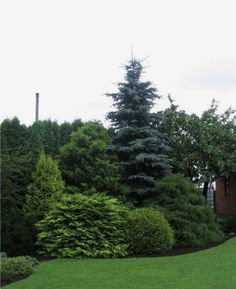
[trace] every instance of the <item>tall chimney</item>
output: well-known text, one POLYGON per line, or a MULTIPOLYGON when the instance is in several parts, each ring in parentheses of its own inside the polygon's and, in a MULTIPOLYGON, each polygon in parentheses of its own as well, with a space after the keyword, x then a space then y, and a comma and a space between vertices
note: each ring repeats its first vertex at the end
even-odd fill
POLYGON ((36 110, 35 121, 38 121, 39 119, 39 93, 36 93, 36 110))

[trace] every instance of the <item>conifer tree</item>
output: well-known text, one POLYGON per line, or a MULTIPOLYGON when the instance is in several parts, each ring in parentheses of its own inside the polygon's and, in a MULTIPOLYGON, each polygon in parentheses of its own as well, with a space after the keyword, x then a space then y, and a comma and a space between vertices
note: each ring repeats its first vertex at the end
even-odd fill
POLYGON ((136 59, 131 59, 125 67, 126 71, 125 82, 118 83, 118 92, 106 94, 113 98, 114 104, 116 111, 109 112, 107 118, 110 120, 115 131, 115 135, 113 139, 113 146, 110 148, 117 153, 119 160, 124 164, 124 179, 130 187, 130 197, 134 203, 140 203, 145 199, 151 197, 154 191, 155 181, 166 175, 170 169, 169 161, 167 155, 168 146, 166 144, 164 135, 158 130, 160 119, 159 114, 150 111, 154 104, 156 99, 160 97, 157 93, 156 89, 150 81, 144 82, 141 80, 143 69, 141 62, 136 59))
POLYGON ((112 195, 122 195, 126 193, 126 186, 123 186, 120 181, 122 168, 114 155, 108 154, 107 149, 110 142, 107 130, 99 123, 95 122, 88 122, 81 127, 77 132, 73 132, 71 136, 71 141, 62 147, 60 153, 60 166, 61 164, 63 178, 67 186, 77 188, 82 192, 94 191, 105 193, 112 195))
POLYGON ((52 204, 60 199, 62 195, 64 187, 64 183, 61 177, 61 174, 59 170, 56 162, 50 156, 48 157, 43 153, 42 153, 37 163, 36 170, 32 175, 33 182, 28 186, 28 192, 26 196, 26 201, 28 213, 31 217, 34 222, 40 220, 44 213, 48 211, 48 210, 52 204))

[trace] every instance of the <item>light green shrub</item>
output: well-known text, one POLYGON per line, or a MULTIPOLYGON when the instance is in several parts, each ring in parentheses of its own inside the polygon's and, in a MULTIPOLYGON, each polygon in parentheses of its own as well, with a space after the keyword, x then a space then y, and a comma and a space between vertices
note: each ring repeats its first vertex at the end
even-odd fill
POLYGON ((125 256, 127 246, 125 242, 124 226, 127 213, 127 209, 116 199, 102 194, 87 195, 77 194, 73 195, 65 194, 61 200, 53 206, 51 210, 46 214, 43 220, 39 222, 36 226, 39 232, 37 238, 37 243, 40 249, 39 253, 47 256, 64 257, 112 257, 125 256))
POLYGON ((170 250, 174 242, 173 234, 172 230, 170 226, 164 217, 165 216, 154 208, 140 208, 131 211, 128 218, 127 225, 127 236, 129 247, 130 253, 141 254, 151 254, 164 253, 170 250))

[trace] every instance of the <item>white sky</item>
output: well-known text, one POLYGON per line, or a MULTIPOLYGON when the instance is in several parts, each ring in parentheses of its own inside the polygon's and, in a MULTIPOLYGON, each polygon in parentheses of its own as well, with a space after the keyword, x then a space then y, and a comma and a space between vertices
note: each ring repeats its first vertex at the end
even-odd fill
POLYGON ((0 5, 0 109, 0 121, 7 117, 17 116, 24 123, 29 124, 33 122, 35 117, 35 92, 40 92, 40 119, 49 119, 61 121, 71 121, 76 118, 87 120, 98 119, 104 121, 106 113, 111 110, 112 101, 103 94, 117 90, 115 83, 123 80, 124 72, 122 66, 130 57, 130 46, 133 45, 134 55, 139 58, 146 58, 144 65, 147 66, 145 79, 153 82, 158 89, 163 98, 157 102, 155 109, 160 110, 167 106, 167 96, 169 92, 181 109, 199 114, 208 108, 213 97, 219 101, 220 111, 230 106, 236 108, 236 6, 236 1, 224 0, 152 0, 63 0, 1 0, 0 5))

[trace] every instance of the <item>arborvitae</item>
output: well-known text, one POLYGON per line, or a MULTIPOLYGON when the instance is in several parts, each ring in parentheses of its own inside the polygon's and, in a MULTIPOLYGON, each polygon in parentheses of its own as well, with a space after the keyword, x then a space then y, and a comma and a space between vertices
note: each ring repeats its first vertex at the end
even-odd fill
POLYGON ((36 171, 32 173, 32 178, 33 182, 28 186, 28 192, 26 196, 26 201, 28 214, 32 220, 37 221, 43 216, 45 212, 47 212, 51 205, 55 202, 60 199, 64 189, 64 183, 61 177, 61 174, 59 170, 56 162, 49 156, 47 157, 43 152, 39 158, 38 163, 37 161, 36 171))
POLYGON ((115 131, 115 135, 113 139, 113 146, 110 148, 117 153, 119 160, 124 164, 124 179, 130 187, 130 197, 134 203, 140 203, 145 199, 151 197, 154 191, 154 182, 164 176, 170 169, 169 161, 166 153, 168 149, 166 144, 164 135, 158 129, 160 120, 158 113, 151 113, 150 111, 154 104, 155 100, 159 98, 156 88, 149 81, 145 82, 141 81, 142 72, 143 68, 141 62, 135 59, 131 59, 125 67, 126 71, 125 82, 118 84, 118 92, 107 94, 113 98, 114 104, 116 111, 108 112, 108 119, 110 120, 115 131))

